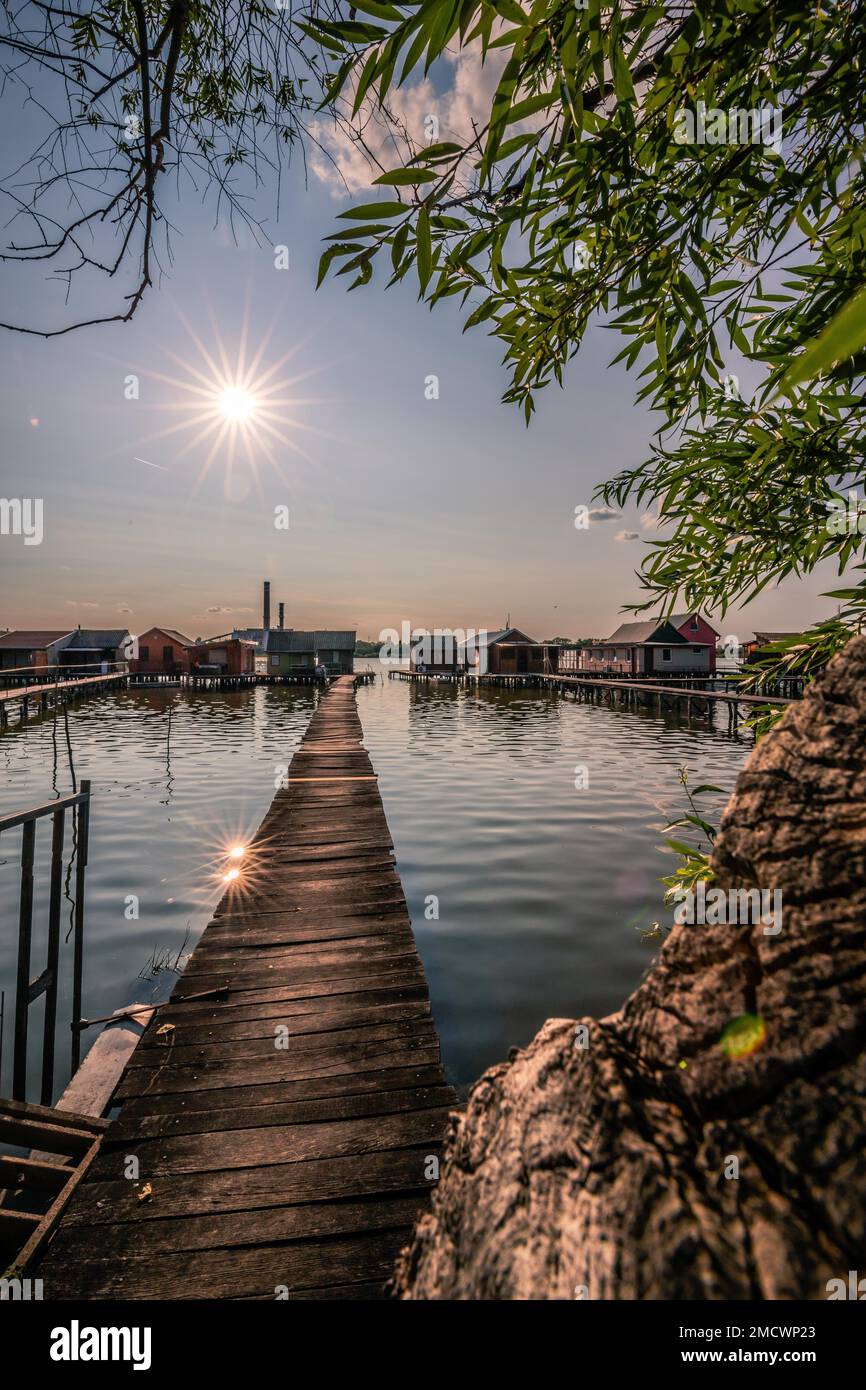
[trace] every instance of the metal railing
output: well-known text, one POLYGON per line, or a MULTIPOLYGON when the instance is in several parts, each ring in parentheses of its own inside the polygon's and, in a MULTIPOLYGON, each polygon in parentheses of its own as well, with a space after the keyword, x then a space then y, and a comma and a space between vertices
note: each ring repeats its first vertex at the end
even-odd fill
MULTIPOLYGON (((61 915, 63 892, 63 859, 66 811, 78 807, 75 858, 75 891, 73 913, 73 979, 72 1024, 81 1017, 85 875, 87 866, 91 791, 90 780, 81 780, 80 791, 29 810, 0 817, 0 834, 22 826, 18 948, 13 1035, 12 1098, 26 1100, 29 1007, 44 994, 45 998, 41 1088, 41 1104, 50 1106, 53 1090, 61 915), (35 979, 30 979, 34 897, 34 875, 37 821, 52 816, 52 831, 46 967, 35 979)), ((76 1072, 80 1059, 80 1033, 72 1026, 71 1071, 76 1072)))

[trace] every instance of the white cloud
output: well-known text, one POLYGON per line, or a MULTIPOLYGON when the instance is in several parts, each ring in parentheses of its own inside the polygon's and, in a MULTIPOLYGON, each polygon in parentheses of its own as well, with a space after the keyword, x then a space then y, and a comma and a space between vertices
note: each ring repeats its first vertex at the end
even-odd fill
MULTIPOLYGON (((414 151, 438 141, 466 142, 483 129, 505 61, 501 49, 490 52, 482 65, 480 43, 442 56, 450 66, 450 82, 440 91, 427 75, 390 92, 387 97, 387 108, 392 120, 387 120, 374 102, 366 100, 351 126, 320 120, 314 123, 312 134, 322 148, 312 147, 309 162, 314 173, 337 198, 369 191, 372 180, 384 170, 402 166, 414 151), (438 118, 438 133, 432 138, 425 124, 429 117, 438 118)), ((529 127, 530 122, 509 128, 509 135, 529 127)))
POLYGON ((588 514, 590 521, 607 521, 619 518, 621 514, 619 511, 608 507, 591 508, 588 514))
POLYGON ((625 530, 621 530, 615 534, 614 539, 618 542, 628 542, 635 541, 640 539, 639 533, 625 530))
POLYGON ((648 530, 655 530, 660 528, 665 522, 665 518, 652 510, 647 510, 640 515, 640 523, 643 529, 648 530))

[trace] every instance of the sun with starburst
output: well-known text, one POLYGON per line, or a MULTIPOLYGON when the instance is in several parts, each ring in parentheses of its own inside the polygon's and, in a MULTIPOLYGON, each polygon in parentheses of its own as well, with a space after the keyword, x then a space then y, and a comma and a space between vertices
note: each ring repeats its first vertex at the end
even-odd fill
POLYGON ((273 328, 252 346, 246 322, 233 352, 229 348, 215 325, 208 342, 185 321, 184 325, 196 350, 195 360, 163 348, 163 355, 177 366, 176 374, 148 369, 143 375, 170 388, 168 398, 153 407, 172 416, 171 422, 147 436, 145 443, 151 448, 159 442, 176 442, 181 446, 173 450, 174 463, 197 450, 204 453, 195 486, 199 487, 216 463, 224 470, 226 496, 232 497, 233 481, 238 471, 253 480, 261 492, 261 473, 267 464, 284 484, 289 482, 282 465, 288 454, 312 463, 299 438, 304 435, 331 437, 302 419, 300 412, 307 406, 322 404, 322 399, 301 395, 298 388, 314 373, 314 367, 291 374, 286 370, 303 345, 298 344, 267 365, 273 328))

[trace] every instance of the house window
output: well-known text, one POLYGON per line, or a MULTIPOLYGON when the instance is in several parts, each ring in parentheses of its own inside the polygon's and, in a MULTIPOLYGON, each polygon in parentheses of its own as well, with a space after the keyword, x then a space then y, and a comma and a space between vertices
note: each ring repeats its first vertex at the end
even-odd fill
POLYGON ((663 648, 662 651, 661 658, 663 662, 671 662, 671 648, 663 648))
POLYGON ((271 666, 278 667, 280 660, 279 655, 273 653, 270 658, 270 662, 271 666))
POLYGON ((693 654, 700 655, 702 651, 702 648, 698 646, 692 648, 693 654))
POLYGON ((699 626, 698 621, 696 617, 692 617, 690 625, 690 631, 697 631, 699 626))
POLYGON ((172 662, 173 658, 173 648, 170 644, 163 647, 163 662, 172 662))
POLYGON ((146 645, 139 645, 139 655, 140 659, 145 661, 149 660, 149 647, 146 645))

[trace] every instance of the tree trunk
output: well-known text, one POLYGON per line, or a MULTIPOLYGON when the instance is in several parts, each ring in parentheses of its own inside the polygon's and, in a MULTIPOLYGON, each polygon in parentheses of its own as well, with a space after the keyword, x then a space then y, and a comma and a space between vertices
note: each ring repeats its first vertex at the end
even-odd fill
POLYGON ((774 936, 761 925, 678 925, 668 937, 653 968, 619 1013, 602 1020, 549 1020, 526 1050, 487 1071, 473 1089, 465 1115, 452 1118, 443 1173, 432 1204, 398 1263, 396 1293, 408 1299, 824 1299, 828 1281, 858 1268, 866 1276, 866 746, 866 638, 857 638, 751 754, 725 812, 713 859, 717 888, 782 890, 781 930, 774 936))

